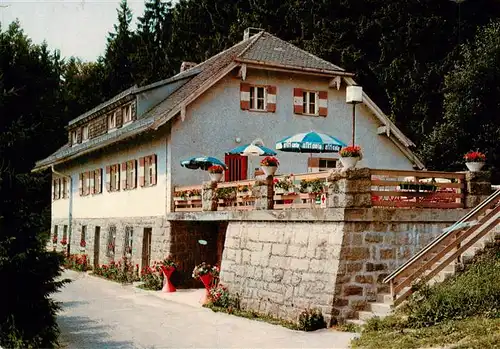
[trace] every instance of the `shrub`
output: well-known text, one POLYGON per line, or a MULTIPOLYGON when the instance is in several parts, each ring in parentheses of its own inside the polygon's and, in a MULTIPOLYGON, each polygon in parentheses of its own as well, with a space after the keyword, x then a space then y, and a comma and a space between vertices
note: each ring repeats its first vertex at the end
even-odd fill
POLYGON ((418 292, 413 295, 406 306, 405 311, 408 315, 408 323, 413 327, 423 327, 433 325, 447 320, 464 318, 479 315, 487 317, 500 316, 500 269, 500 247, 498 246, 482 256, 464 272, 456 275, 439 284, 431 286, 421 286, 418 292))
POLYGON ((94 269, 93 274, 103 277, 110 280, 119 282, 124 283, 130 283, 139 280, 139 268, 136 263, 135 269, 133 265, 125 256, 122 260, 117 263, 113 261, 108 264, 103 265, 99 266, 94 269))
POLYGON ((326 328, 326 324, 322 314, 320 310, 316 308, 311 309, 307 309, 302 312, 299 316, 298 327, 300 330, 307 331, 314 331, 319 329, 326 328))
POLYGON ((227 289, 227 287, 221 284, 218 285, 210 289, 210 299, 209 301, 210 305, 227 309, 231 312, 231 308, 239 309, 239 303, 237 298, 230 295, 227 289))
POLYGON ((88 258, 86 254, 78 255, 80 254, 73 254, 68 257, 65 257, 64 263, 63 265, 65 268, 83 272, 91 269, 89 265, 88 264, 88 258))
POLYGON ((141 270, 141 274, 140 279, 143 283, 141 287, 145 289, 158 291, 162 289, 163 285, 163 275, 161 271, 158 266, 154 263, 153 267, 145 267, 141 270))

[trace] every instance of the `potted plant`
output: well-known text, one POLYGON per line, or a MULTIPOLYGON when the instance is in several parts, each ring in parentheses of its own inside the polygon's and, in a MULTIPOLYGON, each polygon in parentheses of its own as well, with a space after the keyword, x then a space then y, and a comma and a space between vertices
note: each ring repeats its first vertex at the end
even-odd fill
POLYGON ((471 151, 464 155, 465 163, 470 172, 477 172, 481 170, 485 163, 486 159, 486 155, 478 151, 471 151))
POLYGON ((174 192, 174 201, 184 201, 186 198, 186 193, 181 191, 176 191, 178 192, 174 192))
POLYGON ((177 268, 177 266, 174 260, 169 257, 168 257, 161 261, 160 268, 165 278, 165 282, 163 286, 162 291, 167 293, 172 292, 176 292, 176 288, 175 287, 171 282, 170 278, 173 273, 177 268))
POLYGON ((201 194, 201 190, 199 189, 194 189, 192 190, 187 192, 187 197, 188 195, 189 200, 200 200, 202 199, 201 194))
POLYGON ((294 185, 291 176, 285 176, 282 178, 275 178, 274 181, 274 188, 275 194, 281 195, 291 193, 289 192, 294 192, 294 185))
POLYGON ((212 181, 215 182, 219 182, 222 178, 224 170, 224 169, 222 166, 218 165, 213 165, 208 168, 209 175, 212 181))
POLYGON ((271 176, 275 174, 279 165, 279 162, 277 158, 272 156, 266 156, 261 160, 260 164, 263 171, 266 176, 266 177, 271 176))
POLYGON ((251 187, 247 185, 239 185, 237 189, 237 197, 249 197, 251 194, 251 187))
POLYGON ((80 244, 80 250, 81 252, 85 252, 86 245, 86 241, 83 239, 81 239, 80 244))
POLYGON ((67 239, 63 237, 60 242, 62 244, 60 245, 66 246, 68 242, 67 243, 67 239))
POLYGON ((202 300, 203 304, 207 302, 210 296, 209 292, 212 286, 214 286, 213 283, 214 278, 218 278, 219 271, 217 267, 208 264, 203 262, 196 266, 193 270, 192 277, 195 279, 200 279, 202 282, 206 290, 204 297, 202 300))
POLYGON ((235 199, 236 197, 236 188, 234 187, 220 187, 222 188, 217 188, 216 191, 217 198, 220 200, 227 201, 231 201, 235 199))
POLYGON ((52 242, 54 246, 56 245, 58 241, 58 237, 55 235, 54 237, 53 235, 52 242))
POLYGON ((340 154, 340 159, 342 164, 346 169, 350 168, 354 168, 359 160, 362 158, 361 148, 362 147, 353 145, 354 146, 348 146, 341 149, 340 154))

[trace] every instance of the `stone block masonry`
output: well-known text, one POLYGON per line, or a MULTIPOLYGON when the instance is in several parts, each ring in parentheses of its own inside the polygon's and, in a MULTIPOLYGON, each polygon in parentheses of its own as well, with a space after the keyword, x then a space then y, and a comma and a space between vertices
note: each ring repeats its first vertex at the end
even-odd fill
POLYGON ((318 223, 300 222, 229 222, 226 233, 226 241, 223 257, 221 273, 221 282, 229 287, 230 292, 239 294, 242 307, 285 319, 296 320, 300 312, 307 308, 316 307, 320 308, 328 322, 332 320, 337 269, 338 269, 343 235, 343 222, 318 223))

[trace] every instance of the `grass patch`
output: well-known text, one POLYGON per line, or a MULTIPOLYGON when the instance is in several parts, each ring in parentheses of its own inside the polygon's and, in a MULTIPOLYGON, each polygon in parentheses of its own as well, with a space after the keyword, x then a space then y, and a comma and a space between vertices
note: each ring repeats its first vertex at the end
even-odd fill
POLYGON ((443 282, 430 287, 425 285, 417 286, 418 292, 412 295, 406 304, 393 315, 383 319, 372 319, 364 326, 361 337, 353 342, 353 347, 360 348, 423 348, 427 347, 466 348, 500 348, 500 242, 483 250, 466 269, 443 282))
POLYGON ((381 326, 379 330, 364 330, 360 338, 353 340, 351 344, 353 348, 380 349, 380 348, 395 349, 430 348, 477 349, 481 349, 500 348, 500 318, 494 318, 474 317, 469 319, 447 321, 434 326, 419 328, 404 328, 381 326))
POLYGON ((248 311, 239 309, 227 308, 215 306, 208 304, 204 305, 204 307, 208 308, 215 312, 222 312, 233 315, 249 319, 265 322, 276 325, 278 325, 294 330, 299 330, 298 325, 290 321, 285 320, 276 318, 268 315, 260 314, 254 311, 248 311))

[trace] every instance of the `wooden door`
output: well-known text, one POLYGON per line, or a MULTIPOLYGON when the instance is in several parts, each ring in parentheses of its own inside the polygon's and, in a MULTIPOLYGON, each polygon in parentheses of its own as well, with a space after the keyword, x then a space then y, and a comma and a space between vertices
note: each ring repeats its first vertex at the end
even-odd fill
POLYGON ((225 162, 229 169, 225 173, 225 180, 226 182, 230 181, 247 180, 248 164, 248 158, 245 156, 229 154, 225 154, 225 162))
POLYGON ((100 227, 98 226, 95 227, 94 240, 94 255, 93 260, 94 268, 97 268, 99 265, 99 259, 100 249, 99 251, 100 243, 100 227))
POLYGON ((152 228, 144 228, 143 233, 142 257, 142 264, 141 268, 144 268, 150 265, 151 248, 152 232, 152 228))

